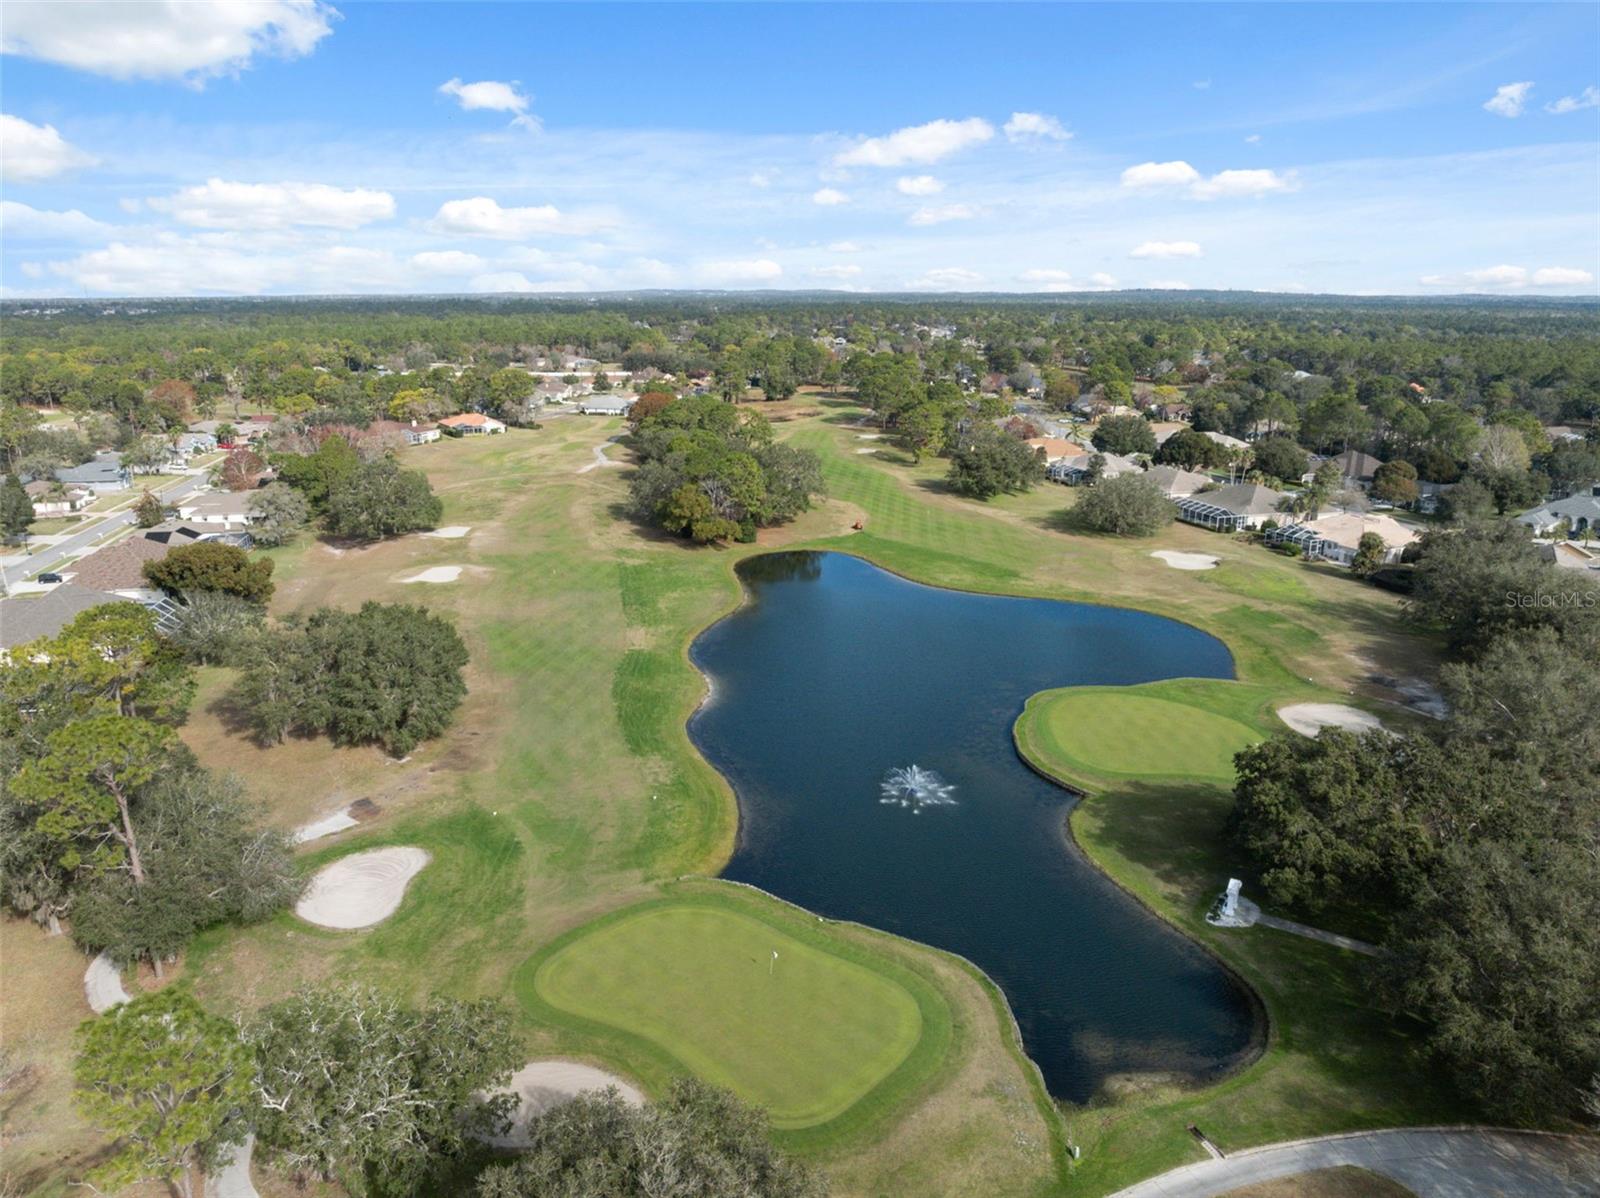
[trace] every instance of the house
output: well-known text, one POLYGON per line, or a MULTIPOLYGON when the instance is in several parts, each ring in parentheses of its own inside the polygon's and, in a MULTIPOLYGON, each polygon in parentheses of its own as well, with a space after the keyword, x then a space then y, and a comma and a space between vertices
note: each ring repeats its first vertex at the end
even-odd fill
POLYGON ((143 531, 138 535, 167 545, 169 549, 202 542, 219 542, 247 550, 253 547, 254 541, 249 533, 241 530, 220 529, 214 525, 202 525, 197 522, 187 523, 180 520, 168 520, 143 531))
POLYGON ((1516 517, 1517 521, 1531 528, 1536 535, 1544 535, 1553 530, 1565 520, 1572 535, 1577 536, 1600 529, 1600 483, 1593 483, 1588 489, 1563 499, 1548 502, 1540 507, 1532 509, 1516 517))
POLYGON ((77 466, 57 468, 54 479, 64 485, 86 489, 98 495, 120 492, 128 489, 131 485, 131 471, 122 464, 120 455, 115 453, 96 454, 90 461, 77 466))
POLYGON ((94 500, 94 493, 87 488, 79 486, 67 486, 48 480, 36 480, 27 484, 24 489, 32 502, 35 517, 63 516, 77 512, 94 500))
POLYGON ((628 414, 636 400, 630 397, 597 394, 584 397, 579 404, 578 410, 580 414, 608 416, 623 416, 628 414))
POLYGON ((1187 498, 1194 495, 1210 483, 1209 477, 1202 473, 1186 470, 1176 466, 1162 465, 1153 467, 1145 472, 1145 478, 1157 486, 1168 499, 1187 498))
POLYGON ((1600 571, 1600 551, 1571 541, 1559 541, 1541 544, 1539 548, 1542 556, 1545 560, 1563 568, 1600 571))
POLYGON ((1215 431, 1205 431, 1202 435, 1222 446, 1229 449, 1245 449, 1249 447, 1247 442, 1235 437, 1215 431))
POLYGON ((441 434, 438 425, 413 419, 409 422, 386 420, 375 421, 371 426, 372 431, 382 436, 392 436, 402 440, 408 445, 418 445, 433 442, 440 439, 441 434))
POLYGON ((1379 460, 1371 455, 1356 450, 1348 450, 1328 460, 1337 464, 1346 483, 1363 489, 1370 486, 1377 470, 1382 464, 1379 460))
POLYGON ((463 413, 443 418, 438 423, 439 428, 454 435, 490 435, 504 433, 508 427, 505 423, 480 413, 463 413))
POLYGON ((1068 485, 1081 485, 1090 478, 1092 471, 1092 461, 1097 455, 1103 459, 1100 478, 1109 478, 1141 473, 1140 467, 1130 459, 1116 454, 1097 454, 1092 451, 1082 450, 1075 454, 1058 459, 1047 466, 1046 475, 1048 479, 1068 485))
POLYGON ((1368 534, 1376 534, 1384 543, 1383 564, 1399 561, 1404 548, 1419 539, 1416 532, 1386 515, 1372 513, 1338 512, 1324 515, 1312 520, 1285 525, 1267 532, 1264 538, 1268 544, 1300 544, 1308 558, 1324 559, 1348 565, 1353 562, 1362 537, 1368 534))
POLYGON ((178 501, 175 507, 179 519, 192 524, 229 529, 242 529, 256 517, 251 509, 252 491, 208 491, 195 494, 178 501))
POLYGON ((1177 501, 1179 520, 1220 531, 1233 532, 1257 527, 1278 513, 1280 504, 1285 497, 1282 493, 1258 484, 1236 483, 1209 492, 1199 493, 1177 501))
POLYGON ((1159 419, 1164 422, 1171 422, 1186 423, 1192 419, 1192 406, 1184 402, 1165 402, 1158 405, 1154 410, 1159 419))
POLYGON ((186 460, 190 455, 214 452, 218 447, 218 441, 213 433, 189 431, 178 435, 173 445, 174 452, 186 460))
POLYGON ((126 601, 122 596, 74 584, 60 584, 38 595, 11 597, 0 601, 0 650, 7 650, 43 637, 54 636, 82 612, 106 604, 126 601))
POLYGON ((1189 427, 1185 422, 1164 420, 1150 422, 1152 431, 1158 446, 1164 444, 1167 440, 1178 432, 1186 429, 1189 427))
POLYGON ((1089 452, 1082 444, 1065 438, 1046 436, 1027 439, 1025 443, 1037 451, 1043 451, 1047 465, 1061 459, 1085 454, 1089 452))
POLYGON ((1568 425, 1549 425, 1544 427, 1543 432, 1554 442, 1564 441, 1575 442, 1582 442, 1585 438, 1585 434, 1568 425))
POLYGON ((145 579, 142 568, 146 562, 161 560, 168 554, 170 545, 138 536, 128 538, 98 550, 59 570, 65 580, 76 586, 142 602, 154 601, 161 593, 145 579))

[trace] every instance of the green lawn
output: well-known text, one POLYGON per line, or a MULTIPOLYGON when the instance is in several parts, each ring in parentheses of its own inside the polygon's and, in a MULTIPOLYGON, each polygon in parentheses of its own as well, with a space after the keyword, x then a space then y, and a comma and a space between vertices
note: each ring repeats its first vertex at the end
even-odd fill
POLYGON ((840 1118, 904 1064, 926 1034, 947 1038, 948 1016, 936 994, 922 995, 939 1016, 926 1024, 913 981, 867 956, 851 953, 831 936, 796 934, 749 903, 705 895, 643 904, 584 926, 541 953, 518 975, 518 996, 547 1017, 598 1024, 639 1041, 677 1072, 690 1072, 727 1087, 769 1110, 776 1127, 790 1130, 815 1127, 840 1118))
POLYGON ((1185 680, 1132 687, 1083 687, 1046 691, 1030 698, 1014 732, 1027 757, 1045 764, 1053 775, 1067 777, 1164 779, 1188 778, 1232 784, 1234 754, 1262 739, 1254 728, 1216 707, 1230 708, 1235 695, 1246 702, 1262 702, 1263 689, 1228 681, 1185 680))

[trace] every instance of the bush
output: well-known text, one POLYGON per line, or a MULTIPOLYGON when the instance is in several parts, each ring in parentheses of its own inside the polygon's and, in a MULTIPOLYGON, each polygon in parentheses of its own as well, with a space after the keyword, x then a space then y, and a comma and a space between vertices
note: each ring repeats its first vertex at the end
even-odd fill
POLYGON ((1154 483, 1138 475, 1125 475, 1104 480, 1083 494, 1074 511, 1076 522, 1089 531, 1127 537, 1151 536, 1174 520, 1177 510, 1154 483))
POLYGON ((418 471, 403 470, 391 459, 384 458, 360 465, 351 475, 333 487, 328 499, 328 528, 334 535, 371 540, 437 527, 443 511, 442 501, 434 495, 425 475, 418 471))
POLYGON ((173 549, 162 559, 145 562, 142 568, 145 578, 155 586, 174 596, 199 592, 212 592, 230 595, 255 603, 266 604, 275 589, 271 580, 274 564, 271 559, 253 556, 236 546, 212 541, 202 541, 173 549))
POLYGON ((1138 415, 1113 415, 1103 419, 1093 433, 1092 442, 1095 448, 1105 452, 1123 455, 1138 454, 1154 454, 1157 449, 1154 431, 1148 421, 1138 415))
POLYGON ((1046 476, 1043 456, 1017 438, 996 428, 986 426, 978 429, 951 452, 952 465, 946 479, 953 491, 969 497, 986 500, 997 494, 1026 491, 1046 476))

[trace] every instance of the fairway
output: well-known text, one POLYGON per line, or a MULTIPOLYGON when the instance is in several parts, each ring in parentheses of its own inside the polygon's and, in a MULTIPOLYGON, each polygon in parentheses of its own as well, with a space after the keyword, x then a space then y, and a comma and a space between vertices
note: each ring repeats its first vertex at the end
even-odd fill
POLYGON ((1185 779, 1233 783, 1233 755, 1263 738, 1233 715, 1239 683, 1184 680, 1179 688, 1164 683, 1135 687, 1079 687, 1046 692, 1031 699, 1017 723, 1016 736, 1027 752, 1049 770, 1068 776, 1091 775, 1098 778, 1185 779))
POLYGON ((836 1118, 861 1099, 906 1060, 924 1031, 918 1000, 899 982, 744 914, 700 903, 653 904, 581 930, 542 961, 532 979, 538 997, 559 1011, 643 1037, 692 1072, 769 1109, 777 1128, 805 1128, 836 1118))

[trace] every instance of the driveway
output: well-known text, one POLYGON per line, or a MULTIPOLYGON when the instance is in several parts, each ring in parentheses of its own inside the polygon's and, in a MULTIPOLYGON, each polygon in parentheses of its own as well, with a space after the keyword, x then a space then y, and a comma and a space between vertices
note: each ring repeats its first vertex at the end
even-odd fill
POLYGON ((1481 1129, 1410 1129, 1357 1133, 1270 1145, 1178 1168, 1118 1192, 1111 1198, 1213 1198, 1249 1184, 1341 1165, 1359 1166, 1388 1177, 1413 1190, 1421 1198, 1596 1198, 1600 1193, 1600 1137, 1563 1136, 1481 1129))

